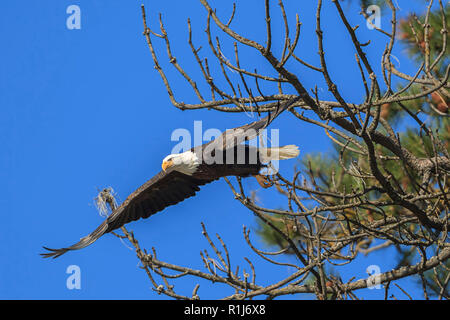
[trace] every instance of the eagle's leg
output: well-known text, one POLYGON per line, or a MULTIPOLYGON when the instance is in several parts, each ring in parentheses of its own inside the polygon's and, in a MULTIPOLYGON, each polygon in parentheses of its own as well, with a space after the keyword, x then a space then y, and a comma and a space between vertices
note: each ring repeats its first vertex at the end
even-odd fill
POLYGON ((272 186, 273 184, 273 182, 267 177, 269 176, 259 174, 258 175, 254 175, 254 176, 259 184, 262 188, 268 188, 272 186))

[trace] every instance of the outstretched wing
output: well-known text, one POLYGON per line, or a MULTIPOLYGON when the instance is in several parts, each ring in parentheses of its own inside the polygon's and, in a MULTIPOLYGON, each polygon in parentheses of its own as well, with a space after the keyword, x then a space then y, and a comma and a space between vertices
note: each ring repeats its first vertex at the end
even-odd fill
POLYGON ((194 196, 196 192, 200 190, 199 186, 212 182, 214 180, 203 180, 192 177, 176 171, 167 172, 162 171, 144 184, 134 192, 115 210, 109 215, 101 225, 90 234, 82 239, 77 243, 67 248, 53 249, 43 247, 50 252, 40 254, 44 257, 51 257, 55 258, 71 250, 78 250, 90 245, 103 235, 120 227, 129 222, 148 217, 164 209, 169 206, 176 204, 187 198, 194 196))
MULTIPOLYGON (((287 109, 301 98, 298 96, 284 102, 277 105, 277 109, 271 113, 267 116, 257 121, 232 129, 226 130, 221 136, 210 142, 202 146, 202 150, 226 150, 235 147, 236 145, 248 140, 251 140, 255 138, 259 135, 261 130, 266 128, 277 116, 287 109)), ((208 155, 208 152, 204 153, 208 155)))

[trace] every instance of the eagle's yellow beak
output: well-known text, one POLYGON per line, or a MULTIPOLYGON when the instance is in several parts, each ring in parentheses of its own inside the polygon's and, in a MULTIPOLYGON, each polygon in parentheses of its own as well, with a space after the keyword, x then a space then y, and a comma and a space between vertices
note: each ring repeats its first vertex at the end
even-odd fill
POLYGON ((169 161, 163 161, 162 165, 162 169, 165 171, 173 165, 173 161, 171 160, 167 160, 169 161))

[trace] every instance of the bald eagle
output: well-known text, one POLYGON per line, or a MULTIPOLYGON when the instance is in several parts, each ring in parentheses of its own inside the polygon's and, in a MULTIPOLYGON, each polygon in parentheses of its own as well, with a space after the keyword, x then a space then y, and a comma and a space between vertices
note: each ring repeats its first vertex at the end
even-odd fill
POLYGON ((152 215, 195 195, 201 186, 227 176, 237 176, 242 177, 255 176, 259 184, 264 188, 269 187, 270 183, 266 176, 260 174, 261 169, 265 168, 270 161, 294 158, 298 156, 299 152, 298 147, 294 145, 290 145, 282 147, 259 148, 242 143, 255 138, 282 112, 297 101, 300 97, 295 97, 277 105, 277 109, 264 118, 243 126, 225 131, 222 135, 208 143, 193 148, 183 153, 169 155, 163 159, 161 171, 131 194, 121 205, 112 212, 98 228, 75 244, 66 248, 54 249, 43 247, 50 252, 41 253, 42 257, 50 257, 57 258, 68 251, 81 249, 90 245, 105 234, 121 227, 125 224, 143 218, 147 218, 152 215))

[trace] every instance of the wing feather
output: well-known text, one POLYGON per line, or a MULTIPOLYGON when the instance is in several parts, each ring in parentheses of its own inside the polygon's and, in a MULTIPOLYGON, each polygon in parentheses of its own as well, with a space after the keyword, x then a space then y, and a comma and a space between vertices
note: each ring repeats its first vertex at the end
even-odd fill
POLYGON ((44 257, 51 257, 55 258, 71 250, 77 250, 88 246, 105 234, 123 226, 126 223, 137 220, 141 218, 146 218, 168 207, 195 195, 196 192, 200 190, 199 186, 212 182, 214 180, 201 180, 176 171, 166 172, 162 171, 155 176, 140 187, 134 192, 115 210, 105 220, 101 225, 90 234, 82 239, 77 243, 66 248, 54 249, 43 247, 50 252, 40 254, 44 257))
POLYGON ((300 99, 301 97, 297 96, 279 104, 278 103, 276 110, 265 117, 257 121, 232 129, 227 130, 220 136, 214 140, 208 143, 201 146, 201 150, 210 150, 203 156, 208 157, 209 151, 216 150, 226 150, 235 147, 236 145, 248 140, 251 140, 257 137, 262 129, 264 129, 279 115, 300 99))

